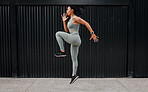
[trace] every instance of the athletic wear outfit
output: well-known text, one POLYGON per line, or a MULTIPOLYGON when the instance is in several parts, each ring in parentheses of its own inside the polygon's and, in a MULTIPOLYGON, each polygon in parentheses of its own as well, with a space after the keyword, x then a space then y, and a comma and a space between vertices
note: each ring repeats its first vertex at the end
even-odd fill
MULTIPOLYGON (((81 39, 79 35, 79 28, 80 24, 75 24, 71 22, 75 19, 73 18, 75 15, 69 20, 69 22, 67 24, 67 28, 68 28, 70 33, 65 32, 61 31, 56 32, 56 37, 58 44, 60 48, 60 50, 65 50, 64 47, 63 40, 70 44, 71 44, 70 50, 73 66, 73 70, 72 75, 74 75, 76 76, 73 76, 70 84, 72 84, 79 76, 76 75, 77 69, 78 66, 78 62, 77 58, 79 50, 79 46, 81 45, 81 39)), ((60 52, 54 55, 57 57, 62 57, 66 56, 65 53, 64 53, 60 51, 60 52)))

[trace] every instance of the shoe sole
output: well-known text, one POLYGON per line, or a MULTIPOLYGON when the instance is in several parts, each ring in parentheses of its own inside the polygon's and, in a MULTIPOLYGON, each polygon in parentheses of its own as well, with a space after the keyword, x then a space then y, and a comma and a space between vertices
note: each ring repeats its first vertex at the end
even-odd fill
POLYGON ((80 77, 78 76, 72 81, 73 82, 69 84, 72 84, 80 77))
POLYGON ((66 55, 59 55, 53 54, 57 57, 66 57, 66 55))

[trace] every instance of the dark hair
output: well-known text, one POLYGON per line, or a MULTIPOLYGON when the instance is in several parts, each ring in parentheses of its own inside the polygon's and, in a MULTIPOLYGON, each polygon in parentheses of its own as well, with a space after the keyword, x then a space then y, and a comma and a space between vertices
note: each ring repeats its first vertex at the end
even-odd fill
POLYGON ((72 9, 74 10, 74 14, 80 16, 78 15, 82 15, 82 12, 85 7, 84 6, 76 5, 69 5, 71 8, 72 9))

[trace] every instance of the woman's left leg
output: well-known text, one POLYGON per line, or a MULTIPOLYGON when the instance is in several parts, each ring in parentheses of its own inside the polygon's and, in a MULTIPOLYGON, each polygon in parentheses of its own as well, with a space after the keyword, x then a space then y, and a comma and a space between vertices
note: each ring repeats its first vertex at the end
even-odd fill
POLYGON ((78 59, 77 58, 79 50, 79 46, 77 45, 71 45, 70 51, 71 53, 72 62, 73 70, 72 75, 76 75, 78 66, 78 59))

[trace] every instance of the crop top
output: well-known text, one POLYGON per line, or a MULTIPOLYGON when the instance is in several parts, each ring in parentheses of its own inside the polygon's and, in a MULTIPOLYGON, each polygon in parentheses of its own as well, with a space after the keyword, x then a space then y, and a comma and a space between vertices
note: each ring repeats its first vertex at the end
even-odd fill
POLYGON ((69 23, 68 21, 67 26, 70 32, 71 31, 79 31, 80 22, 79 24, 75 24, 71 22, 75 19, 73 18, 75 15, 69 20, 69 23))

